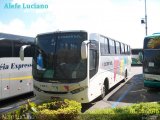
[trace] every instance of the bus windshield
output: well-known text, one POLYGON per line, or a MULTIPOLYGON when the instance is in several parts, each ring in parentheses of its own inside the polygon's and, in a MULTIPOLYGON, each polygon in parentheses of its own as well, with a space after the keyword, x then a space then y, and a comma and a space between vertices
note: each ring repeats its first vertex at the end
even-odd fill
POLYGON ((35 80, 53 82, 57 82, 68 83, 77 82, 83 80, 87 75, 87 60, 82 60, 81 57, 81 43, 85 40, 87 39, 87 33, 85 32, 72 32, 66 33, 68 32, 63 32, 61 33, 54 33, 50 34, 38 35, 36 41, 36 46, 34 58, 33 63, 33 76, 35 80))
POLYGON ((144 41, 144 54, 143 67, 143 71, 144 73, 153 74, 158 74, 156 75, 160 74, 160 61, 159 63, 160 59, 160 36, 156 35, 152 36, 150 36, 145 38, 144 41))
POLYGON ((160 36, 155 36, 151 37, 146 37, 144 41, 144 49, 160 49, 160 36))

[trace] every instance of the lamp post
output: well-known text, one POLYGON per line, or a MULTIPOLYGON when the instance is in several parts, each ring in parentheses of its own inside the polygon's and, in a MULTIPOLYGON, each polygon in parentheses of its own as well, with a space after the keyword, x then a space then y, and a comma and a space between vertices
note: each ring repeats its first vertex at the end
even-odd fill
POLYGON ((142 22, 140 23, 145 24, 145 31, 146 37, 148 35, 148 31, 147 22, 147 7, 146 0, 145 1, 145 18, 140 21, 142 22))
POLYGON ((146 37, 148 33, 147 31, 148 27, 147 26, 147 9, 146 4, 146 0, 145 1, 145 25, 146 37))

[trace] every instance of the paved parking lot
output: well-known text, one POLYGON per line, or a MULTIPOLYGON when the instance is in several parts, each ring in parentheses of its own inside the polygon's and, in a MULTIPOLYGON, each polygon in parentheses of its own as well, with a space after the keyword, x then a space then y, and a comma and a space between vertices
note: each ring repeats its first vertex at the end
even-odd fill
POLYGON ((115 107, 128 105, 141 102, 151 102, 160 101, 160 89, 149 89, 143 86, 142 68, 143 67, 132 67, 131 71, 131 75, 129 77, 128 81, 125 83, 121 83, 118 85, 113 89, 112 89, 110 93, 106 95, 106 96, 103 100, 99 101, 97 100, 93 101, 89 106, 88 104, 88 109, 86 106, 86 110, 89 110, 97 108, 101 109, 102 108, 113 108, 115 107))

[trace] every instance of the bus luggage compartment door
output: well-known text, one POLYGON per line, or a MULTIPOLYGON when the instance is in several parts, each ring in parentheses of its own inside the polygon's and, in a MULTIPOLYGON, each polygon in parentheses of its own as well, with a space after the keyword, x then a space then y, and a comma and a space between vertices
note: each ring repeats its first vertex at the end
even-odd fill
POLYGON ((9 79, 9 74, 2 74, 1 77, 1 88, 2 92, 1 90, 2 95, 1 93, 1 99, 8 98, 10 95, 10 83, 9 85, 10 79, 9 81, 10 77, 9 79))

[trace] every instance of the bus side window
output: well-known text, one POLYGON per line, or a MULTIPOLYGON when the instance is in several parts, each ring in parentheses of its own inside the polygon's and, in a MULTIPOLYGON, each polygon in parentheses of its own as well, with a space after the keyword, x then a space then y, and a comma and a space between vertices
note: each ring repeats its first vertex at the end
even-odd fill
POLYGON ((96 50, 92 50, 91 48, 90 53, 90 70, 96 69, 96 53, 97 55, 96 50))
POLYGON ((128 50, 127 49, 127 45, 125 43, 125 54, 127 54, 128 50))
POLYGON ((109 39, 109 42, 110 54, 115 54, 115 45, 114 40, 109 39))
POLYGON ((125 44, 121 43, 121 54, 125 54, 125 50, 124 45, 125 44))
POLYGON ((115 44, 116 42, 116 54, 120 54, 120 43, 116 41, 115 44))
MULTIPOLYGON (((15 57, 19 57, 19 53, 21 46, 25 45, 27 44, 22 41, 14 41, 13 44, 13 56, 15 57)), ((24 53, 25 57, 33 57, 33 51, 34 53, 33 47, 29 47, 25 49, 24 53)))
POLYGON ((13 56, 12 45, 12 41, 8 40, 1 40, 0 43, 0 57, 12 57, 13 56))
POLYGON ((18 41, 13 41, 13 57, 19 57, 19 52, 22 45, 23 44, 18 41))
POLYGON ((33 57, 34 55, 34 50, 35 52, 34 46, 33 46, 26 48, 25 52, 24 50, 25 57, 33 57))
POLYGON ((108 54, 109 53, 108 40, 108 39, 102 36, 100 38, 100 44, 101 48, 100 46, 101 55, 103 56, 108 54))
POLYGON ((127 54, 130 55, 131 53, 130 46, 127 45, 127 54))

